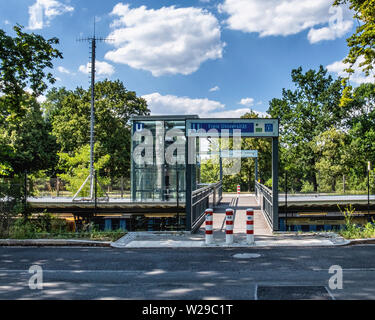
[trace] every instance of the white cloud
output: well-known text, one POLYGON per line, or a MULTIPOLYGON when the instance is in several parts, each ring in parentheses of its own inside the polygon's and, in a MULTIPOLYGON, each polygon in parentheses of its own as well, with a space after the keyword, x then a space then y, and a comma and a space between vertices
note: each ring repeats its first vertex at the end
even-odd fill
POLYGON ((38 96, 37 99, 38 102, 41 103, 45 102, 47 99, 45 95, 40 95, 42 96, 38 96))
POLYGON ((10 25, 10 21, 8 20, 4 20, 4 24, 6 25, 10 25))
POLYGON ((128 4, 118 3, 111 13, 118 18, 112 24, 113 30, 108 37, 114 39, 115 49, 106 53, 105 58, 116 63, 126 64, 133 68, 149 71, 155 76, 171 74, 180 74, 187 75, 196 71, 204 61, 222 58, 224 43, 220 40, 221 34, 218 20, 210 13, 203 9, 190 7, 186 8, 164 7, 156 10, 152 9, 148 10, 146 6, 130 9, 128 4))
POLYGON ((67 69, 61 66, 57 67, 57 69, 60 73, 71 74, 71 72, 67 69))
POLYGON ((147 102, 150 109, 153 114, 207 114, 211 112, 219 109, 220 110, 225 108, 225 106, 219 102, 207 99, 193 99, 186 97, 179 97, 172 95, 164 95, 164 96, 159 93, 151 93, 153 94, 144 95, 143 97, 147 102))
POLYGON ((215 86, 211 88, 210 87, 209 92, 215 92, 220 90, 221 89, 217 86, 215 86))
MULTIPOLYGON (((37 97, 36 98, 37 102, 41 103, 45 102, 47 98, 46 97, 45 95, 41 95, 37 97)), ((29 87, 28 87, 24 90, 31 95, 34 93, 32 89, 29 87)))
MULTIPOLYGON (((251 111, 249 108, 243 108, 228 110, 225 105, 217 101, 206 99, 194 99, 187 97, 180 97, 172 95, 162 95, 159 93, 154 93, 142 96, 146 101, 153 115, 182 114, 184 115, 189 114, 197 114, 201 117, 226 118, 238 118, 251 111)), ((265 115, 265 113, 254 111, 263 116, 265 115)))
POLYGON ((252 112, 256 113, 259 117, 268 117, 270 116, 266 113, 258 111, 248 108, 241 108, 237 109, 227 110, 225 111, 213 112, 208 115, 209 117, 218 118, 239 118, 245 114, 248 113, 252 112))
POLYGON ((332 40, 343 35, 350 30, 353 24, 352 13, 346 8, 342 9, 342 7, 331 9, 332 1, 322 0, 266 0, 225 0, 224 3, 219 5, 219 11, 229 15, 226 23, 230 29, 251 33, 253 32, 258 33, 261 37, 270 36, 286 36, 296 34, 305 30, 309 30, 308 38, 311 43, 317 42, 323 40, 332 40))
MULTIPOLYGON (((365 60, 361 56, 358 60, 353 66, 354 73, 350 76, 349 80, 353 83, 359 85, 363 83, 370 83, 374 81, 374 77, 373 75, 367 76, 361 71, 361 67, 359 65, 365 60)), ((336 74, 341 77, 348 77, 348 73, 344 71, 346 69, 350 66, 342 61, 337 61, 327 66, 326 67, 328 71, 336 74)))
MULTIPOLYGON (((115 71, 114 67, 110 64, 106 62, 98 61, 98 59, 95 63, 96 74, 100 76, 102 75, 105 76, 110 76, 115 73, 115 71)), ((86 63, 88 64, 79 66, 79 71, 86 74, 90 74, 91 72, 91 63, 86 63)))
POLYGON ((243 98, 239 103, 239 104, 249 107, 254 105, 254 99, 252 98, 243 98))
POLYGON ((74 11, 74 7, 66 5, 56 0, 37 0, 33 5, 29 7, 29 24, 28 28, 32 30, 41 29, 45 26, 50 24, 50 22, 54 17, 70 12, 74 11))

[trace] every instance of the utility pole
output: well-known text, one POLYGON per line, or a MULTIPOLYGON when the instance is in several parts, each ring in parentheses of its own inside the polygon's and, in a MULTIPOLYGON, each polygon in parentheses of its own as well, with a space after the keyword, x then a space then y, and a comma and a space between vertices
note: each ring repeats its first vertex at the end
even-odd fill
POLYGON ((90 43, 91 53, 91 99, 90 122, 90 154, 89 175, 73 197, 74 201, 78 195, 88 181, 90 181, 90 195, 89 199, 92 200, 94 199, 94 191, 95 193, 94 186, 95 182, 94 165, 94 136, 95 114, 95 75, 96 69, 95 71, 96 53, 96 42, 98 41, 103 42, 107 41, 111 41, 111 39, 100 38, 95 36, 95 24, 96 16, 94 22, 94 33, 93 37, 90 37, 77 40, 81 42, 85 41, 90 43))

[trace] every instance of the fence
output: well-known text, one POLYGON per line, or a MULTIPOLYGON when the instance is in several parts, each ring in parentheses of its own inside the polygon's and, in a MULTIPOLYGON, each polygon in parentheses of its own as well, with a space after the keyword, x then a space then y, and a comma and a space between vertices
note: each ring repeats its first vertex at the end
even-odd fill
POLYGON ((222 181, 217 183, 211 184, 202 188, 196 190, 192 192, 192 198, 191 221, 191 232, 195 231, 199 228, 203 221, 205 217, 205 210, 212 204, 213 207, 220 203, 222 196, 222 181))
POLYGON ((260 182, 255 181, 255 196, 257 201, 260 205, 263 212, 268 222, 272 229, 273 229, 273 223, 274 225, 273 216, 273 195, 271 190, 262 184, 258 183, 260 182))
MULTIPOLYGON (((55 178, 37 178, 28 176, 26 183, 28 196, 31 196, 37 198, 72 198, 84 181, 86 177, 79 178, 75 177, 69 177, 67 180, 59 177, 55 178)), ((129 179, 123 178, 122 177, 111 180, 108 178, 97 177, 97 197, 122 198, 130 198, 130 184, 129 179)), ((90 193, 90 185, 88 182, 77 197, 88 197, 90 193)))

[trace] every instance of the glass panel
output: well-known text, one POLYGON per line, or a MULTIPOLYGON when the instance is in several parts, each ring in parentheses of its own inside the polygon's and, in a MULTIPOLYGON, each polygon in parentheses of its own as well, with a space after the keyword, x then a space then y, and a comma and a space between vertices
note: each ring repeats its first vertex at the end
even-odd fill
MULTIPOLYGON (((185 121, 135 121, 133 124, 133 130, 149 129, 153 136, 154 151, 153 154, 153 165, 138 165, 133 162, 133 184, 135 201, 145 201, 149 200, 160 201, 177 201, 177 188, 179 195, 179 201, 185 201, 185 190, 186 186, 185 175, 185 164, 172 165, 165 163, 164 155, 166 148, 175 142, 178 137, 169 138, 165 139, 165 133, 172 129, 177 129, 181 130, 179 139, 183 139, 186 144, 185 129, 185 121), (177 185, 176 169, 178 172, 178 189, 177 185), (157 149, 163 153, 157 155, 157 149), (159 143, 159 147, 155 146, 159 143), (162 146, 160 149, 160 143, 162 146)), ((178 153, 175 149, 173 156, 179 156, 178 163, 185 163, 185 152, 178 153)), ((133 152, 136 147, 140 142, 133 142, 133 152)))

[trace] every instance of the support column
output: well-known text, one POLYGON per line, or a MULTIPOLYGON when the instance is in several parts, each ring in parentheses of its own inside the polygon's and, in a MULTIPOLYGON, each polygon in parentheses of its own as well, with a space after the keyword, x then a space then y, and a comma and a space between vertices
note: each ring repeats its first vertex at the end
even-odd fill
POLYGON ((273 208, 273 231, 278 231, 279 229, 278 213, 279 209, 278 192, 278 164, 279 160, 278 151, 278 137, 273 137, 272 140, 272 192, 273 198, 272 202, 273 208))
POLYGON ((192 190, 193 186, 192 182, 193 176, 193 171, 195 167, 193 163, 195 163, 196 159, 195 152, 195 138, 190 137, 186 137, 186 143, 185 150, 186 152, 185 157, 186 169, 185 173, 186 189, 186 197, 185 201, 186 205, 186 231, 191 231, 192 225, 191 219, 192 217, 192 190))
POLYGON ((112 220, 110 219, 105 219, 105 231, 111 231, 112 229, 112 220))
POLYGON ((126 219, 120 219, 120 229, 124 231, 126 230, 126 219))

